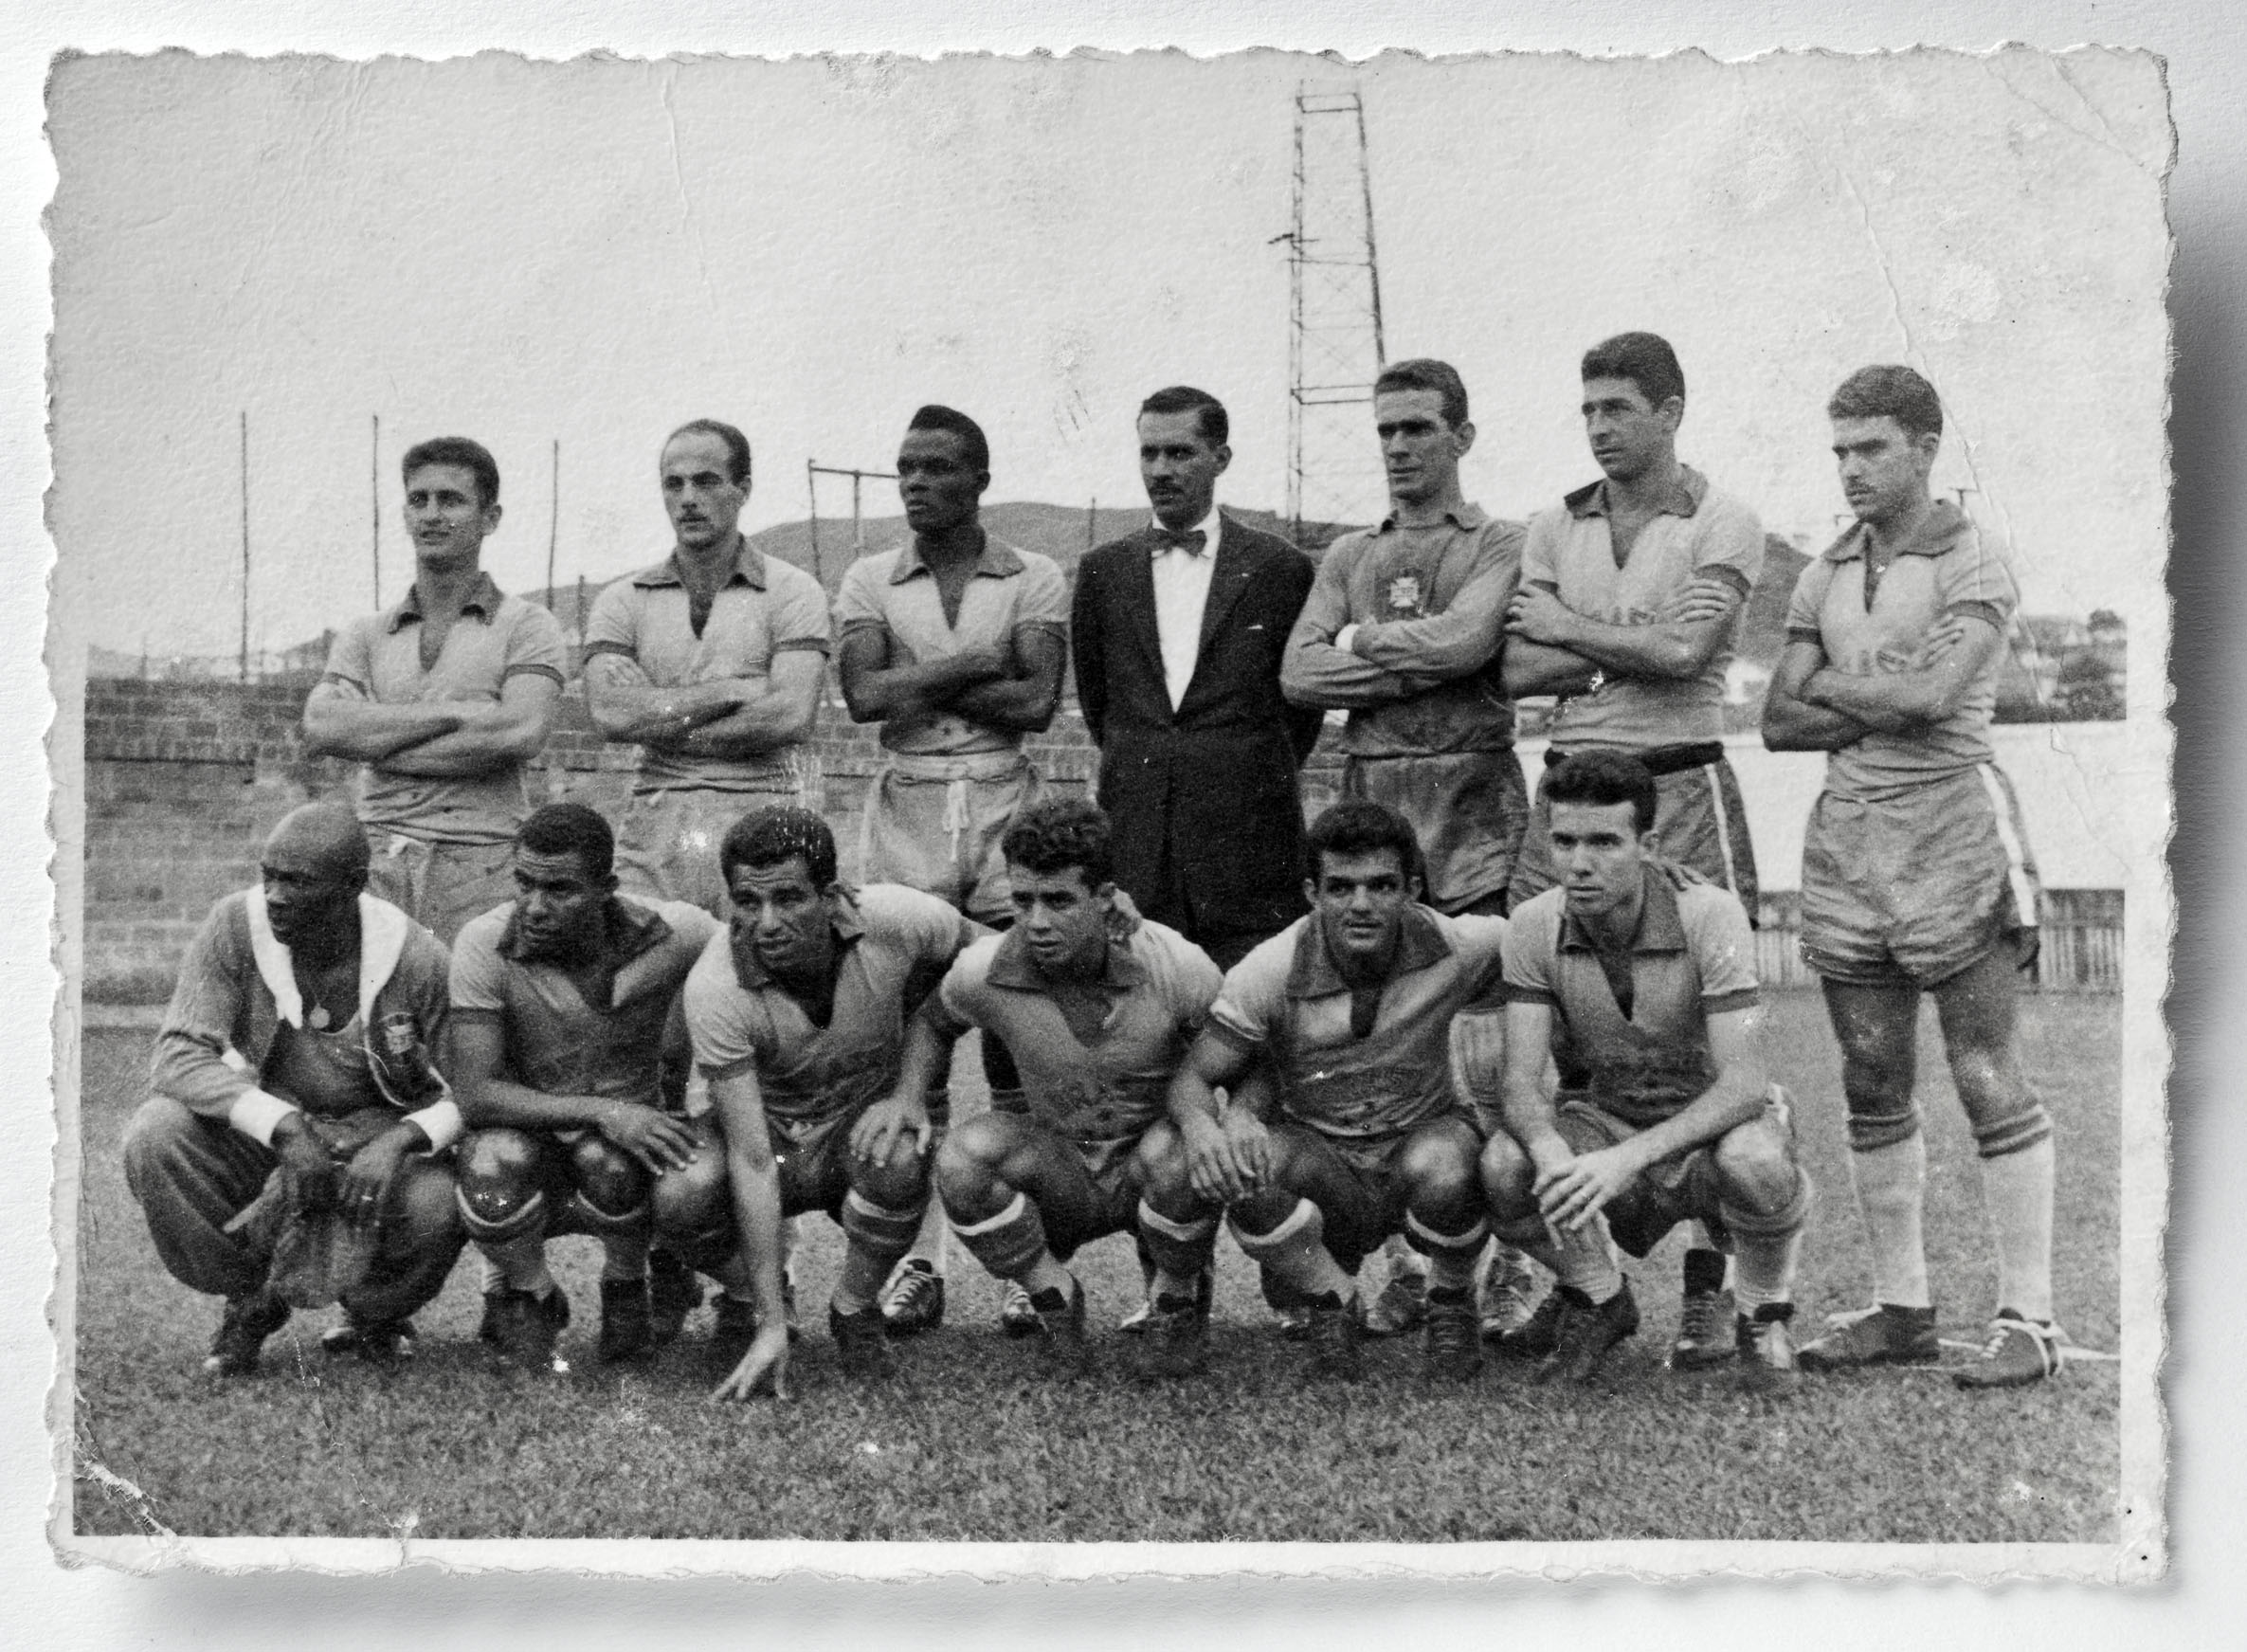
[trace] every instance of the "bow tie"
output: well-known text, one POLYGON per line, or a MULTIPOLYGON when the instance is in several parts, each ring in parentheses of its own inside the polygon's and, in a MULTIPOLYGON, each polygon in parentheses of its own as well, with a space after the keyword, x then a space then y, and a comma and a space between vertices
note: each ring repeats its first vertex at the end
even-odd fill
POLYGON ((1202 554, 1207 542, 1207 535, 1202 530, 1179 532, 1158 527, 1153 530, 1153 536, 1158 550, 1177 550, 1191 555, 1202 554))

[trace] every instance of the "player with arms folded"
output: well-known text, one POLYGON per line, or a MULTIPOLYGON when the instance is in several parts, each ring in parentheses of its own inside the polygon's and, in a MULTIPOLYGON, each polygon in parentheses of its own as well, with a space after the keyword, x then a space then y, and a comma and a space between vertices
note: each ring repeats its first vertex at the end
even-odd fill
POLYGON ((1823 1370, 1940 1358, 1921 1229, 1927 1152, 1913 1098, 1920 996, 1933 995, 1951 1075, 1975 1136, 1998 1255, 1999 1303, 1984 1358, 1955 1375, 1965 1388, 2021 1386, 2057 1373, 2062 1358, 2050 1274, 2055 1164, 2051 1119, 2023 1075, 2015 1026, 2018 974, 2035 955, 2036 890, 2016 800, 1994 764, 1988 730, 2017 593, 2010 569, 1953 504, 1932 499, 1929 482, 1945 422, 1934 388, 1909 367, 1875 365, 1849 376, 1830 400, 1834 450, 1855 525, 1802 573, 1788 611, 1787 642, 1766 700, 1765 740, 1772 749, 1827 751, 1825 782, 1806 830, 1803 880, 1802 952, 1821 977, 1842 1062, 1855 1188, 1872 1250, 1876 1305, 1803 1348, 1803 1365, 1823 1370))
POLYGON ((712 1360, 721 1378, 716 1397, 745 1399, 764 1385, 788 1397, 788 1346, 780 1280, 782 1222, 802 1212, 824 1211, 842 1227, 847 1245, 829 1311, 829 1327, 846 1374, 879 1377, 889 1364, 879 1292, 913 1241, 930 1199, 931 1120, 920 1097, 897 1091, 908 1023, 961 951, 985 932, 937 897, 889 883, 849 889, 837 881, 836 844, 824 820, 799 808, 766 807, 737 822, 721 844, 721 864, 734 905, 731 926, 711 940, 684 988, 685 1023, 713 1100, 695 1164, 659 1186, 659 1205, 679 1211, 672 1226, 698 1230, 687 1255, 748 1287, 720 1297, 712 1360))
MULTIPOLYGON (((1531 521, 1523 555, 1522 583, 1510 612, 1504 675, 1511 695, 1557 694, 1546 767, 1584 751, 1622 751, 1639 759, 1657 778, 1658 806, 1654 829, 1659 856, 1735 893, 1753 920, 1759 897, 1754 856, 1739 786, 1722 744, 1727 669, 1746 601, 1765 564, 1765 534, 1753 511, 1677 459, 1676 438, 1686 409, 1685 376, 1668 341, 1643 332, 1621 334, 1595 346, 1582 358, 1582 411, 1589 445, 1603 475, 1531 521)), ((1725 1258, 1698 1234, 1684 1257, 1684 1310, 1671 1362, 1687 1370, 1733 1356, 1733 1301, 1725 1287, 1725 1258)), ((1541 786, 1509 887, 1513 908, 1556 882, 1541 786)), ((1524 1353, 1549 1352, 1559 1301, 1549 1298, 1544 1311, 1515 1334, 1524 1353)))
MULTIPOLYGON (((866 790, 860 869, 863 882, 899 884, 936 895, 982 924, 1003 929, 1012 918, 1000 839, 1012 818, 1041 794, 1042 778, 1023 749, 1026 736, 1048 728, 1059 704, 1067 651, 1068 586, 1053 559, 999 542, 979 524, 980 500, 990 481, 988 443, 974 419, 934 404, 915 412, 896 462, 910 543, 857 559, 844 575, 835 602, 841 684, 854 722, 879 722, 885 761, 866 790)), ((886 1294, 883 1309, 893 1331, 904 1334, 934 1329, 943 1319, 946 1262, 942 1213, 937 1210, 886 1294)), ((1019 1080, 1003 1046, 987 1039, 982 1057, 996 1106, 1019 1102, 1019 1080)), ((928 1105, 939 1133, 950 1120, 947 1076, 941 1075, 928 1105)), ((1014 1293, 1006 1322, 1028 1334, 1038 1326, 1025 1299, 1014 1293)))
POLYGON ((1485 1146, 1481 1172, 1497 1233, 1554 1268, 1562 1302, 1553 1347, 1538 1366, 1538 1379, 1589 1383, 1611 1350, 1638 1329, 1637 1306, 1609 1243, 1641 1258, 1678 1222, 1696 1221, 1735 1249, 1736 1333, 1744 1388, 1783 1392, 1800 1380, 1788 1326, 1799 1237, 1812 1200, 1811 1184, 1797 1164, 1787 1098, 1767 1077, 1751 933, 1737 897, 1655 859, 1656 780, 1640 762, 1621 754, 1591 752, 1567 759, 1545 776, 1553 862, 1564 881, 1515 910, 1505 941, 1504 1129, 1485 1146), (1549 1055, 1561 1075, 1557 1098, 1545 1088, 1549 1055))
MULTIPOLYGON (((1488 1233, 1477 1166, 1482 1139, 1452 1080, 1451 1025, 1460 1010, 1495 994, 1506 919, 1495 916, 1447 917, 1423 904, 1419 847, 1408 822, 1384 804, 1350 799, 1325 811, 1309 829, 1311 913, 1251 952, 1232 971, 1169 1098, 1187 1171, 1185 1193, 1150 1194, 1155 1213, 1175 1225, 1208 1219, 1223 1208, 1238 1243, 1267 1275, 1267 1294, 1309 1308, 1314 1369, 1349 1381, 1359 1373, 1362 1324, 1353 1276, 1364 1258, 1399 1231, 1427 1258, 1425 1344, 1427 1373, 1441 1380, 1469 1381, 1481 1365, 1472 1289, 1475 1265, 1488 1233)), ((1193 1351, 1201 1332, 1177 1303, 1159 1298, 1153 1341, 1193 1351)))
POLYGON ((368 887, 450 944, 464 922, 507 897, 512 837, 532 808, 523 765, 543 747, 564 680, 566 649, 559 625, 544 608, 501 593, 480 567, 481 544, 501 521, 498 469, 489 451, 463 437, 419 443, 403 457, 406 525, 417 558, 415 582, 396 607, 351 622, 338 633, 302 717, 306 755, 351 758, 362 763, 357 813, 374 843, 368 887))

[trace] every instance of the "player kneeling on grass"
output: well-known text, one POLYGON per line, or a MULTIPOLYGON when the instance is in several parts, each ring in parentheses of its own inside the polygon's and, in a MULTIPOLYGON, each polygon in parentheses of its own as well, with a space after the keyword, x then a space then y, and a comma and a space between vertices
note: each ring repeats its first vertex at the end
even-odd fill
POLYGON ((732 1282, 719 1301, 712 1364, 721 1379, 715 1397, 746 1399, 763 1384, 788 1398, 788 1337, 781 1293, 782 1221, 806 1211, 825 1211, 846 1234, 844 1258, 828 1316, 843 1369, 856 1377, 879 1376, 888 1367, 880 1286, 913 1244, 930 1199, 929 1152, 934 1133, 922 1095, 897 1091, 909 1021, 965 946, 986 932, 937 897, 888 883, 852 890, 838 882, 836 843, 824 820, 801 808, 760 808, 733 826, 720 844, 720 866, 734 906, 730 928, 710 941, 684 988, 684 1020, 714 1101, 694 1163, 656 1189, 659 1226, 699 1233, 686 1253, 732 1282))
POLYGON ((546 1239, 573 1232, 597 1236, 605 1249, 598 1356, 607 1363, 637 1356, 676 1333, 692 1299, 672 1295, 660 1304, 650 1297, 651 1183, 690 1164, 698 1138, 677 1110, 685 1073, 683 1032, 675 1011, 683 980, 719 924, 686 901, 644 900, 617 893, 611 830, 600 815, 579 804, 542 807, 519 828, 513 856, 516 899, 468 922, 456 941, 451 972, 453 1075, 472 1135, 461 1150, 460 1205, 468 1232, 495 1266, 482 1332, 508 1358, 536 1371, 547 1368, 570 1305, 546 1265, 546 1239))
POLYGON ((1734 1251, 1742 1386, 1773 1392, 1800 1381, 1788 1326, 1794 1264, 1812 1188, 1796 1162, 1787 1098, 1767 1076, 1751 934, 1738 898, 1651 856, 1658 790, 1647 769, 1632 757, 1591 752, 1570 757, 1547 773, 1552 855, 1563 882, 1516 909, 1504 943, 1506 1017, 1502 1133, 1486 1145, 1481 1171, 1497 1233, 1552 1267, 1561 1284, 1520 1344, 1543 1356, 1538 1378, 1589 1382, 1611 1349, 1636 1332, 1639 1315, 1609 1242, 1642 1259, 1676 1224, 1698 1220, 1734 1251), (1545 1089, 1548 1051, 1562 1077, 1557 1098, 1545 1089))
POLYGON ((364 892, 371 854, 365 832, 347 808, 315 804, 288 814, 265 843, 261 884, 220 899, 192 940, 154 1049, 152 1098, 137 1110, 124 1140, 124 1170, 166 1268, 192 1290, 224 1297, 227 1309, 205 1369, 227 1377, 252 1371, 264 1340, 289 1318, 292 1304, 272 1287, 277 1251, 293 1237, 318 1237, 323 1251, 355 1259, 342 1270, 318 1269, 338 1284, 349 1321, 322 1337, 325 1347, 387 1360, 410 1349, 410 1315, 439 1292, 462 1244, 446 1151, 461 1133, 460 1112, 426 1062, 446 1021, 444 946, 397 908, 364 892), (276 1222, 245 1221, 258 1206, 275 1207, 276 1222))
POLYGON ((1185 1191, 1184 1157, 1163 1117, 1167 1088, 1218 991, 1222 976, 1205 953, 1171 928, 1140 917, 1113 882, 1109 820, 1096 806, 1076 797, 1043 800, 1020 811, 1001 839, 1015 922, 1005 934, 986 936, 962 952, 909 1034, 897 1106, 908 1108, 941 1072, 949 1044, 973 1026, 1004 1042, 1022 1072, 1024 1112, 990 1111, 954 1126, 937 1154, 937 1190, 963 1245, 996 1277, 1020 1283, 1031 1295, 1046 1374, 1066 1380, 1089 1370, 1083 1287, 1063 1263, 1083 1244, 1108 1235, 1134 1231, 1155 1262, 1157 1300, 1205 1301, 1215 1221, 1177 1224, 1157 1216, 1185 1191))
POLYGON ((1451 1083, 1450 1026, 1459 1011, 1495 995, 1506 919, 1494 916, 1446 916, 1422 903, 1422 856, 1411 826, 1380 803, 1350 799, 1325 811, 1309 829, 1311 913, 1250 952, 1232 971, 1170 1094, 1190 1183, 1179 1206, 1156 1207, 1176 1222, 1225 1209, 1237 1241, 1264 1270, 1267 1296, 1310 1309, 1314 1369, 1347 1379, 1357 1375, 1363 1325, 1353 1278, 1363 1259, 1399 1230, 1427 1260, 1426 1369, 1433 1377, 1467 1381, 1480 1366, 1473 1271, 1488 1232, 1476 1166, 1481 1138, 1451 1083), (1222 1112, 1212 1104, 1218 1087, 1229 1092, 1222 1112))

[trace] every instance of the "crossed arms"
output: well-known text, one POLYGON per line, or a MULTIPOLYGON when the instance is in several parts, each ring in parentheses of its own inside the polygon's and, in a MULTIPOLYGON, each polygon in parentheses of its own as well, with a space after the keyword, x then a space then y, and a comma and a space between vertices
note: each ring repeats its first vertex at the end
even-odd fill
POLYGON ((666 687, 656 685, 637 661, 624 652, 605 648, 589 656, 584 668, 590 717, 605 736, 690 757, 749 758, 801 742, 811 731, 825 663, 824 654, 814 647, 788 647, 773 655, 767 679, 733 678, 666 687))
POLYGON ((1689 681, 1702 673, 1725 644, 1746 594, 1736 582, 1714 574, 1692 578, 1649 625, 1619 625, 1594 619, 1567 607, 1553 588, 1541 582, 1521 588, 1509 609, 1502 681, 1510 697, 1587 692, 1596 673, 1656 681, 1689 681))
POLYGON ((354 683, 331 676, 314 687, 302 715, 306 753, 376 764, 391 772, 433 778, 476 775, 535 756, 545 742, 562 685, 543 671, 519 671, 502 681, 498 700, 395 704, 377 703, 354 683))
POLYGON ((842 688, 853 722, 880 722, 902 714, 946 712, 1012 733, 1037 733, 1048 728, 1059 705, 1067 647, 1059 631, 1041 625, 1016 627, 1009 645, 978 646, 920 663, 892 663, 892 639, 885 626, 857 623, 843 630, 839 660, 842 688))
POLYGON ((1482 671, 1504 646, 1503 623, 1518 579, 1518 556, 1508 547, 1493 543, 1441 613, 1419 619, 1352 623, 1347 572, 1332 555, 1320 568, 1310 595, 1290 634, 1282 662, 1281 687, 1285 699, 1297 705, 1350 709, 1382 705, 1416 697, 1442 682, 1482 671))
POLYGON ((1952 716, 2004 640, 1997 625, 1980 613, 1953 610, 1940 618, 1917 662, 1908 669, 1857 674, 1836 669, 1821 644, 1797 634, 1788 641, 1766 696, 1763 723, 1764 744, 1772 751, 1835 751, 1873 733, 1906 734, 1936 724, 1952 716))

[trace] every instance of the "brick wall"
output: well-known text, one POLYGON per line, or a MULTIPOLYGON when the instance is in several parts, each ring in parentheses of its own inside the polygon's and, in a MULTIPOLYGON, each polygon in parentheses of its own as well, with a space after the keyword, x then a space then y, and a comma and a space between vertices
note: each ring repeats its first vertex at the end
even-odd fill
MULTIPOLYGON (((354 765, 303 755, 299 722, 310 679, 239 683, 98 679, 87 681, 85 709, 86 842, 84 996, 90 1003, 154 1004, 168 997, 178 958, 213 900, 255 880, 257 848, 282 814, 314 797, 350 793, 354 765)), ((578 799, 613 814, 627 793, 635 749, 606 742, 591 725, 574 683, 563 701, 553 735, 533 772, 533 795, 578 799)), ((811 743, 820 775, 819 797, 851 867, 864 787, 879 759, 873 729, 851 724, 839 706, 825 705, 811 743)), ((1073 710, 1031 748, 1043 772, 1064 787, 1089 785, 1096 758, 1073 710)), ((1320 752, 1306 790, 1315 804, 1332 800, 1337 758, 1320 752)))
MULTIPOLYGON (((298 723, 310 679, 244 683, 121 680, 88 681, 85 724, 86 826, 84 999, 95 1004, 151 1005, 167 999, 179 957, 213 900, 254 880, 259 844, 283 813, 313 797, 349 793, 355 766, 303 755, 298 723)), ((2121 919, 2118 891, 2048 890, 2039 984, 2049 988, 2119 989, 2121 919)), ((635 750, 607 742, 592 728, 574 684, 533 778, 534 795, 582 800, 613 815, 627 794, 635 750)), ((838 705, 824 705, 811 745, 819 762, 819 803, 836 831, 847 876, 852 876, 863 790, 880 757, 872 729, 850 724, 838 705)), ((1796 899, 1790 891, 1767 890, 1758 955, 1766 979, 1781 987, 1811 984, 1794 947, 1796 899)), ((1042 772, 1061 786, 1087 786, 1097 759, 1073 709, 1030 748, 1042 772)), ((1330 733, 1304 774, 1305 810, 1314 814, 1337 795, 1339 763, 1330 733)))

